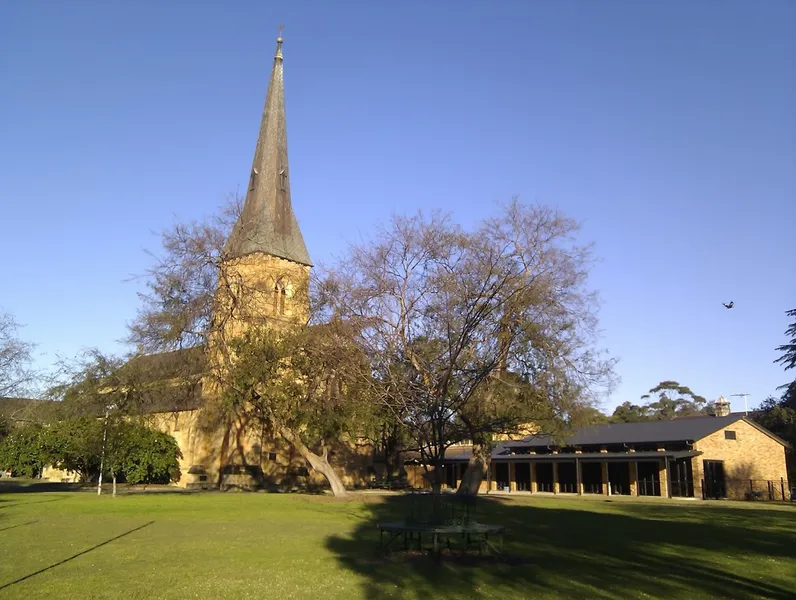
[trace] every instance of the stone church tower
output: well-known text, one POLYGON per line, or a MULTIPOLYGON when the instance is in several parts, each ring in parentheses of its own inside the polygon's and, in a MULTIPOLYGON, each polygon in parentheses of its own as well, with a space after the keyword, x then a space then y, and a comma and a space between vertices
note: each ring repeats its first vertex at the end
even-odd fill
POLYGON ((282 41, 279 37, 243 209, 224 250, 225 260, 220 279, 216 313, 217 327, 228 339, 239 334, 248 326, 259 324, 280 327, 291 322, 306 322, 309 315, 308 286, 311 261, 292 207, 285 110, 282 41))
MULTIPOLYGON (((180 486, 229 488, 257 486, 296 489, 309 485, 324 485, 324 476, 306 469, 306 461, 294 447, 269 432, 246 410, 232 415, 223 409, 221 375, 234 359, 228 342, 254 328, 263 327, 279 330, 294 324, 306 323, 309 317, 308 284, 312 263, 292 208, 285 111, 282 40, 279 36, 243 208, 223 249, 211 333, 202 354, 199 393, 189 392, 186 402, 159 410, 151 414, 151 424, 174 437, 182 453, 180 486)), ((371 450, 341 440, 339 451, 347 460, 340 467, 345 485, 361 485, 366 479, 371 450)), ((181 375, 176 372, 165 380, 177 381, 181 375)))
POLYGON ((194 473, 215 484, 237 477, 238 466, 261 467, 267 478, 278 481, 294 463, 304 464, 284 443, 264 437, 262 429, 245 417, 235 417, 212 411, 213 399, 220 395, 219 378, 233 359, 228 343, 251 328, 262 327, 281 329, 293 323, 306 323, 309 317, 308 289, 311 261, 292 207, 285 113, 282 40, 279 36, 243 208, 223 250, 211 332, 206 349, 207 369, 202 381, 203 408, 183 415, 178 430, 169 426, 183 453, 181 485, 191 485, 196 479, 194 473))

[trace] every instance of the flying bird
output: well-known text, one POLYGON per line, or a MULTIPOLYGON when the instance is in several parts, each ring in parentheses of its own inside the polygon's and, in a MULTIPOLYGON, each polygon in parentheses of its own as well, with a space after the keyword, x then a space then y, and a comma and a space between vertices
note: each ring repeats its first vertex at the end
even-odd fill
POLYGON ((732 309, 734 305, 734 301, 730 301, 729 303, 722 303, 725 308, 728 309, 732 309))

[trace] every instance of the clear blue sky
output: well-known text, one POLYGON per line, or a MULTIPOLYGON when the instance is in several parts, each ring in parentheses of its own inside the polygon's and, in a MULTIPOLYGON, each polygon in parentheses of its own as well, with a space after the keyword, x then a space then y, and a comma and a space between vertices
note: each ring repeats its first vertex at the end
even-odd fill
POLYGON ((708 397, 748 391, 753 406, 789 378, 774 361, 788 323, 784 311, 796 307, 796 1, 539 2, 413 1, 398 2, 44 1, 0 2, 0 200, 2 204, 0 304, 26 325, 23 336, 38 343, 40 366, 91 345, 114 352, 137 308, 136 284, 123 281, 149 264, 143 248, 157 248, 156 232, 173 221, 207 214, 247 181, 279 24, 284 23, 287 109, 294 206, 314 261, 320 264, 392 213, 440 206, 467 224, 491 212, 494 201, 520 198, 556 205, 583 222, 584 238, 595 241, 600 261, 591 283, 602 295, 603 344, 618 358, 622 383, 606 406, 637 398, 662 379, 675 379, 708 397), (720 303, 731 299, 737 306, 729 312, 720 303))

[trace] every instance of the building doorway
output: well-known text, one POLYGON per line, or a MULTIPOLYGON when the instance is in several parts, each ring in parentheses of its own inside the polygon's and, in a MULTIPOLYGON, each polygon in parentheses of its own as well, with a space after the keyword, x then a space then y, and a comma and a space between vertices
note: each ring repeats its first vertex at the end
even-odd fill
POLYGON ((553 483, 553 464, 550 462, 541 462, 536 464, 536 474, 537 490, 540 492, 554 492, 553 483))
POLYGON ((639 496, 661 496, 660 477, 659 465, 658 461, 653 461, 641 462, 637 462, 638 475, 637 488, 639 496))
POLYGON ((581 463, 581 471, 583 486, 583 490, 585 494, 603 494, 602 467, 600 462, 585 461, 581 463))
POLYGON ((531 476, 530 463, 524 462, 517 462, 515 465, 515 473, 516 487, 518 491, 530 491, 531 476))
POLYGON ((671 484, 671 495, 674 497, 693 497, 694 493, 693 484, 693 477, 691 459, 687 458, 679 459, 669 463, 669 477, 671 484))
POLYGON ((443 480, 447 488, 454 489, 457 487, 456 484, 458 465, 454 463, 455 464, 447 464, 443 466, 443 480))
POLYGON ((726 498, 726 485, 723 461, 709 460, 703 460, 704 475, 703 494, 705 499, 715 499, 726 498))
POLYGON ((613 495, 630 495, 630 480, 629 463, 625 461, 621 462, 608 462, 608 476, 611 493, 613 495))
POLYGON ((509 464, 506 462, 495 463, 495 475, 497 487, 497 491, 503 491, 505 488, 510 486, 509 479, 509 464))
POLYGON ((557 472, 560 493, 577 493, 577 469, 575 461, 562 461, 558 463, 557 472))

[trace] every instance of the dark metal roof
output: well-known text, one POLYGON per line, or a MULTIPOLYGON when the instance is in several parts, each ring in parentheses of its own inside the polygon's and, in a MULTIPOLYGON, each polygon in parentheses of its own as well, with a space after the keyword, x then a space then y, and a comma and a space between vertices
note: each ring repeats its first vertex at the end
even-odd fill
POLYGON ((524 461, 542 462, 549 461, 572 461, 577 460, 590 462, 595 461, 619 461, 642 460, 655 460, 667 457, 671 459, 688 458, 700 455, 703 452, 695 451, 650 451, 646 452, 611 452, 603 453, 597 452, 577 454, 573 453, 545 454, 504 454, 493 456, 493 460, 524 461))
POLYGON ((654 421, 631 423, 612 423, 586 427, 559 441, 547 436, 529 436, 518 441, 505 443, 510 447, 527 447, 572 446, 674 442, 695 441, 705 437, 744 418, 743 414, 731 414, 723 417, 710 416, 685 418, 666 421, 654 421))
MULTIPOLYGON (((617 461, 640 460, 654 460, 666 457, 670 459, 687 458, 700 455, 699 451, 656 451, 634 452, 597 452, 585 453, 531 454, 512 454, 507 446, 498 446, 492 453, 492 460, 497 461, 549 462, 570 461, 578 460, 583 461, 617 461)), ((445 462, 467 462, 472 454, 471 448, 453 448, 446 453, 445 462)))
POLYGON ((260 252, 310 266, 312 263, 291 204, 284 92, 283 61, 280 36, 277 42, 277 49, 270 80, 246 196, 242 213, 224 249, 230 257, 239 257, 256 252, 260 252))

